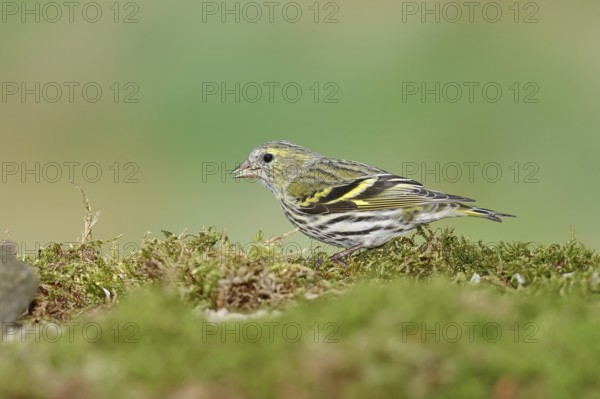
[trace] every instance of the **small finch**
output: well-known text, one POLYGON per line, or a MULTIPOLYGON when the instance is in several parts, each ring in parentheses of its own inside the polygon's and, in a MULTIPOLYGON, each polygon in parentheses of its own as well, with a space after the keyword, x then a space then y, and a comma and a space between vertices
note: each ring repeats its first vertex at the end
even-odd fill
POLYGON ((381 169, 359 162, 327 158, 301 146, 285 141, 273 141, 254 148, 247 159, 232 172, 236 178, 256 178, 275 195, 289 221, 305 234, 319 241, 346 249, 332 256, 331 260, 344 264, 343 258, 362 248, 376 247, 421 225, 449 217, 472 216, 501 222, 501 217, 514 216, 465 204, 474 200, 427 189, 419 182, 389 173, 381 169))

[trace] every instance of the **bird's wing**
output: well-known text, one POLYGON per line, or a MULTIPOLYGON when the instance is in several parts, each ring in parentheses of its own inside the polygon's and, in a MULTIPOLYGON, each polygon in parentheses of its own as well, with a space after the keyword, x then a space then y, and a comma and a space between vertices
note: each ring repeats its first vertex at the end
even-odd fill
POLYGON ((299 211, 310 214, 336 213, 350 211, 364 211, 413 207, 439 202, 473 202, 472 199, 447 194, 426 189, 419 182, 387 173, 383 173, 358 177, 334 184, 325 180, 320 182, 311 181, 309 185, 301 177, 290 183, 291 188, 288 192, 293 193, 295 187, 303 187, 305 190, 296 190, 300 195, 292 196, 292 200, 299 211))

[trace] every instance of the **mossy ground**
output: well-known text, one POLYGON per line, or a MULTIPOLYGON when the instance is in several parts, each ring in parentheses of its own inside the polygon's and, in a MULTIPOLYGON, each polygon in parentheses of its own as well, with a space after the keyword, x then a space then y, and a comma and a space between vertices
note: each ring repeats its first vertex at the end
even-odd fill
POLYGON ((599 397, 600 381, 597 377, 600 348, 600 255, 573 239, 563 245, 541 245, 519 242, 491 244, 473 243, 447 229, 432 231, 427 228, 350 258, 347 269, 325 260, 317 270, 315 266, 324 255, 317 253, 307 257, 282 253, 282 240, 264 240, 260 232, 245 250, 217 229, 182 235, 166 233, 164 238, 144 238, 139 251, 124 257, 101 252, 111 241, 92 240, 86 233, 80 245, 51 245, 42 249, 36 258, 24 258, 36 268, 42 284, 30 311, 21 318, 21 330, 6 326, 0 372, 0 398, 80 398, 103 397, 139 398, 400 397, 495 397, 599 397), (257 314, 247 319, 218 319, 207 310, 257 314))

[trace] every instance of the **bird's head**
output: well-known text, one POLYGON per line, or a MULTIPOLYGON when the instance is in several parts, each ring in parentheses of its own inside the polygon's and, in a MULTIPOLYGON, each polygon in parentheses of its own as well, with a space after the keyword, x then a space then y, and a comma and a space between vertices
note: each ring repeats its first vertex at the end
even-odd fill
POLYGON ((247 159, 231 172, 237 178, 255 178, 268 188, 275 193, 300 173, 308 162, 319 156, 318 154, 301 146, 285 141, 272 141, 259 146, 253 149, 247 159))

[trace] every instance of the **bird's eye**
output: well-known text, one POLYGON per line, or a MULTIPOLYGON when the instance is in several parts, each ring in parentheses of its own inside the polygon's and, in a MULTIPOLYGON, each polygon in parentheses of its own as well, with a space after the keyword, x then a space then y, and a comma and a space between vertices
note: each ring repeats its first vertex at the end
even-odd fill
POLYGON ((273 159, 274 158, 272 154, 268 153, 263 156, 263 161, 266 163, 270 163, 273 159))

